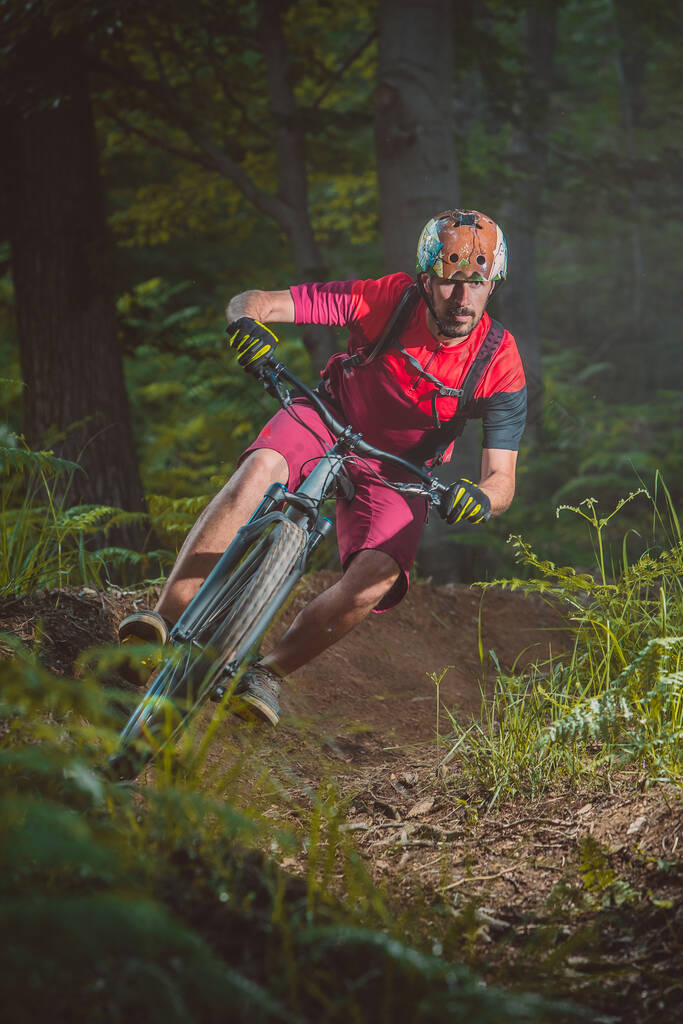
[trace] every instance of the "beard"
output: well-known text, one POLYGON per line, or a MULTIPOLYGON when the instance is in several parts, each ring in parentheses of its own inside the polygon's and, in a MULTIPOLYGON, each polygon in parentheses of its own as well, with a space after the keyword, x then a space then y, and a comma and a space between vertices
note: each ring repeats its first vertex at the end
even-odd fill
POLYGON ((483 315, 483 311, 477 316, 474 310, 466 307, 448 307, 443 316, 439 318, 440 322, 439 328, 442 336, 453 338, 462 338, 468 336, 475 328, 483 315), (465 322, 456 318, 467 317, 465 322))

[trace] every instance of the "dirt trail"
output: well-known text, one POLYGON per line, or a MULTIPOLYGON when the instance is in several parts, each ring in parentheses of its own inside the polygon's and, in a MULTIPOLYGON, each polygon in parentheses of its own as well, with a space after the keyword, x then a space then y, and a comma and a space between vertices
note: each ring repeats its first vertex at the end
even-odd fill
MULTIPOLYGON (((429 675, 450 667, 440 686, 441 705, 464 721, 481 707, 482 649, 490 685, 494 666, 486 652, 493 650, 504 671, 560 653, 569 643, 560 617, 542 601, 506 591, 451 586, 436 589, 421 582, 393 612, 373 616, 309 666, 294 673, 283 694, 284 715, 278 730, 239 733, 228 721, 219 726, 207 770, 220 780, 237 756, 258 786, 266 768, 285 781, 295 802, 307 802, 321 780, 333 779, 348 809, 345 823, 373 878, 408 906, 422 902, 425 934, 440 936, 444 956, 467 960, 490 980, 574 998, 616 1024, 675 1021, 683 998, 680 972, 683 913, 679 840, 683 831, 680 794, 665 785, 647 788, 636 772, 610 774, 583 791, 570 779, 539 799, 518 800, 492 812, 475 798, 456 799, 457 765, 440 776, 434 771, 440 755, 435 743, 436 692, 429 675), (604 890, 587 889, 588 869, 604 880, 604 890)), ((148 606, 155 596, 84 588, 0 601, 0 628, 34 646, 38 639, 42 660, 56 672, 71 673, 78 654, 87 646, 114 643, 117 623, 136 606, 148 606)), ((322 571, 304 580, 274 632, 286 627, 303 604, 332 581, 334 574, 322 571)), ((305 863, 292 856, 284 867, 305 871, 305 863)), ((0 657, 12 651, 0 638, 0 657)), ((281 799, 274 814, 289 814, 281 799)), ((442 733, 448 730, 447 716, 441 712, 442 733)))
MULTIPOLYGON (((489 677, 494 666, 487 652, 492 649, 505 671, 534 660, 543 660, 567 646, 560 616, 540 600, 501 590, 451 585, 435 589, 428 583, 413 584, 405 600, 390 612, 373 615, 314 662, 294 673, 282 694, 286 720, 319 719, 318 729, 346 731, 362 727, 377 735, 378 743, 417 743, 434 739, 436 689, 428 673, 440 673, 449 666, 440 688, 442 703, 458 715, 468 716, 480 707, 482 671, 479 631, 489 677)), ((0 632, 14 633, 32 646, 39 635, 41 657, 47 666, 62 674, 72 672, 77 655, 87 646, 114 643, 118 621, 136 607, 146 607, 155 600, 154 591, 143 594, 113 590, 103 592, 82 588, 47 592, 0 602, 0 632)), ((333 571, 315 573, 303 580, 274 630, 274 635, 286 628, 302 606, 337 578, 333 571)))
MULTIPOLYGON (((342 730, 363 724, 383 742, 418 743, 434 739, 436 691, 429 674, 447 670, 440 687, 441 702, 459 716, 468 716, 480 707, 483 670, 479 653, 479 633, 489 676, 493 666, 486 652, 494 650, 503 668, 510 670, 514 665, 546 660, 550 650, 560 651, 568 645, 560 617, 543 602, 514 593, 453 585, 434 589, 427 583, 413 585, 404 601, 393 611, 373 615, 316 660, 293 675, 282 700, 287 710, 296 715, 317 715, 329 729, 336 725, 342 730)), ((319 572, 304 582, 277 627, 284 628, 307 601, 336 578, 333 572, 319 572)))

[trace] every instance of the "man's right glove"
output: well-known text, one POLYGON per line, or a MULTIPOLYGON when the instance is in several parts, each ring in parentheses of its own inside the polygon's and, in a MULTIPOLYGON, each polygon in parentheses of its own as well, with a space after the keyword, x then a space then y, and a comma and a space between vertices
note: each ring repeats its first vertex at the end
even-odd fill
POLYGON ((442 516, 449 524, 466 521, 479 524, 489 519, 491 510, 490 501, 486 494, 476 485, 466 478, 461 478, 448 488, 441 500, 440 512, 442 516))
POLYGON ((266 326, 260 322, 244 316, 227 325, 228 346, 237 354, 239 363, 247 372, 257 373, 277 346, 278 340, 274 333, 266 326))

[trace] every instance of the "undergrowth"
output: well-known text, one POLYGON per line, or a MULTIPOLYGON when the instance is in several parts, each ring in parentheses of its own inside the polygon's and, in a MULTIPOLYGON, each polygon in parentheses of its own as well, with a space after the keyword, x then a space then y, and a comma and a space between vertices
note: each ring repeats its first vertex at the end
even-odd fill
POLYGON ((464 968, 412 947, 406 922, 396 918, 383 903, 341 829, 339 801, 332 789, 320 790, 299 831, 261 812, 252 786, 244 786, 237 754, 231 778, 212 781, 194 760, 171 758, 136 785, 114 784, 99 770, 121 724, 121 693, 107 691, 92 673, 75 680, 50 675, 16 640, 13 657, 0 661, 0 811, 3 827, 0 915, 3 955, 0 964, 4 1010, 14 1022, 41 1020, 78 1022, 141 1021, 363 1021, 468 1019, 474 1023, 558 1019, 558 1012, 537 996, 504 993, 484 985, 464 968), (303 877, 290 877, 275 861, 304 850, 309 866, 303 877), (332 876, 344 872, 345 905, 333 895, 332 876))
POLYGON ((51 451, 30 450, 17 436, 9 435, 0 446, 0 596, 30 593, 42 589, 82 585, 101 587, 113 581, 130 585, 155 582, 150 576, 158 575, 173 563, 174 554, 209 498, 202 496, 182 499, 151 495, 147 497, 148 513, 131 513, 115 507, 90 505, 70 506, 66 498, 71 477, 82 470, 78 464, 58 457, 51 451), (137 551, 107 543, 108 534, 120 528, 140 523, 146 524, 150 536, 157 536, 167 546, 162 549, 137 551))
POLYGON ((567 510, 585 519, 594 539, 595 571, 581 573, 540 558, 520 536, 510 537, 518 562, 531 573, 528 579, 499 580, 482 586, 506 587, 542 597, 562 615, 571 642, 570 650, 522 672, 504 671, 493 652, 487 652, 495 671, 492 693, 483 686, 481 713, 464 725, 450 714, 449 750, 442 762, 458 765, 458 782, 483 795, 490 804, 518 794, 538 795, 557 777, 604 779, 613 768, 637 764, 651 781, 681 782, 683 739, 683 545, 679 521, 663 483, 657 478, 657 490, 663 501, 652 500, 654 535, 665 533, 667 545, 655 538, 635 561, 629 558, 626 537, 618 561, 610 561, 604 535, 609 522, 629 502, 649 495, 641 490, 620 501, 609 515, 600 516, 595 499, 588 498, 578 506, 560 506, 558 514, 567 510))
POLYGON ((211 498, 209 494, 182 498, 151 494, 146 497, 148 513, 131 513, 115 507, 90 505, 70 506, 66 497, 72 475, 83 471, 77 463, 59 457, 50 451, 31 450, 18 436, 9 434, 0 445, 0 596, 31 593, 41 589, 85 585, 101 587, 113 582, 126 585, 153 584, 173 563, 175 554, 199 514, 211 498), (108 535, 120 528, 142 523, 147 526, 150 537, 157 537, 164 548, 138 551, 106 543, 108 535))
POLYGON ((14 437, 8 437, 8 444, 0 444, 0 595, 29 593, 39 589, 84 584, 101 586, 115 578, 124 581, 141 581, 150 575, 150 570, 169 560, 169 553, 162 551, 139 552, 106 543, 107 533, 148 518, 143 515, 107 506, 80 505, 70 507, 65 497, 73 473, 82 472, 78 464, 55 456, 51 451, 32 451, 14 437))

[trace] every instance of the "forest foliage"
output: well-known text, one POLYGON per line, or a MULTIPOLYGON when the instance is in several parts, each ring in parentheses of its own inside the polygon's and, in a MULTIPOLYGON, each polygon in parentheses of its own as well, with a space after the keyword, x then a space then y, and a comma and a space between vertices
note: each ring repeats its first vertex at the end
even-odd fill
MULTIPOLYGON (((573 526, 547 528, 554 505, 591 494, 612 501, 661 472, 678 501, 680 479, 681 356, 675 299, 680 202, 676 179, 680 84, 675 73, 681 16, 669 5, 587 0, 508 7, 493 0, 478 11, 465 4, 455 15, 454 123, 460 185, 454 202, 524 219, 524 208, 515 209, 518 184, 536 172, 513 142, 538 107, 523 46, 525 19, 552 14, 556 39, 547 114, 539 126, 547 155, 531 232, 535 251, 533 289, 542 358, 543 402, 540 425, 527 435, 520 458, 518 497, 511 511, 483 538, 459 540, 484 546, 478 573, 495 574, 505 556, 504 538, 523 521, 529 538, 585 558, 585 544, 573 526)), ((63 3, 30 5, 21 19, 12 3, 4 4, 17 41, 39 14, 53 35, 78 32, 93 99, 111 231, 116 247, 113 278, 139 464, 152 509, 167 500, 212 494, 273 406, 230 362, 223 345, 223 306, 231 295, 247 287, 286 287, 305 267, 295 258, 272 92, 273 62, 263 36, 263 5, 234 1, 229 4, 82 7, 63 3)), ((374 6, 299 1, 277 5, 280 51, 293 105, 287 116, 303 148, 308 217, 319 271, 334 279, 387 272, 381 253, 372 122, 377 37, 374 6)), ((1 342, 8 378, 21 380, 12 316, 11 253, 5 248, 1 342)), ((282 355, 310 379, 316 374, 300 331, 285 328, 282 355)), ((20 387, 3 408, 4 433, 24 432, 20 387)), ((514 297, 517 264, 513 248, 506 291, 514 297)))

